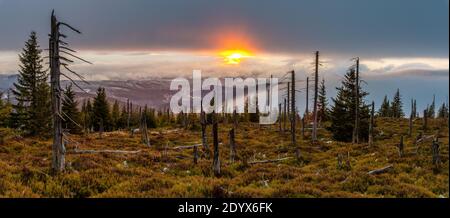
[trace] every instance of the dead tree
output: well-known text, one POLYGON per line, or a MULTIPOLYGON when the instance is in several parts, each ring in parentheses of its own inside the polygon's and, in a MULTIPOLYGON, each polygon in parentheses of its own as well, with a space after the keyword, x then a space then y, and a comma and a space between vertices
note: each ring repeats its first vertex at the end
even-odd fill
POLYGON ((54 14, 52 10, 51 19, 51 31, 49 41, 49 55, 51 91, 53 129, 52 162, 52 169, 56 172, 60 172, 64 170, 65 166, 65 150, 63 137, 62 120, 64 120, 61 106, 62 100, 64 95, 60 86, 60 79, 61 75, 68 79, 82 91, 85 91, 69 76, 69 73, 76 76, 81 80, 87 83, 82 76, 69 68, 69 63, 73 63, 74 61, 61 55, 61 53, 90 64, 91 63, 73 54, 76 51, 68 47, 68 43, 63 41, 61 38, 66 38, 68 37, 60 32, 60 27, 63 26, 68 28, 76 33, 81 34, 81 32, 64 22, 59 22, 54 14), (60 71, 62 65, 68 73, 66 74, 60 71))
POLYGON ((399 155, 401 157, 405 156, 404 155, 404 143, 403 136, 401 136, 400 139, 400 141, 398 145, 399 155))
POLYGON ((360 96, 359 91, 359 59, 357 56, 356 61, 356 69, 355 73, 356 75, 354 95, 355 93, 355 121, 354 125, 353 132, 352 142, 358 144, 359 144, 359 101, 360 96))
POLYGON ((236 108, 233 110, 233 127, 236 131, 237 130, 238 124, 238 118, 236 108))
POLYGON ((284 121, 283 128, 283 134, 286 130, 287 116, 287 103, 286 105, 287 100, 285 97, 284 101, 284 105, 283 108, 284 106, 283 113, 283 123, 284 121))
POLYGON ((235 135, 235 130, 233 129, 232 128, 229 132, 229 137, 230 153, 230 163, 233 163, 235 159, 236 154, 235 135))
POLYGON ((319 80, 318 76, 319 58, 319 51, 316 51, 315 56, 315 72, 314 91, 314 97, 313 114, 314 118, 313 122, 312 141, 315 142, 317 141, 317 134, 318 116, 317 110, 318 96, 318 80, 319 80))
POLYGON ((415 114, 414 109, 414 103, 412 98, 411 100, 411 111, 409 119, 409 126, 408 133, 408 137, 411 137, 412 135, 413 126, 414 112, 415 114))
POLYGON ((293 71, 291 71, 291 135, 292 145, 295 149, 296 156, 297 160, 300 160, 300 151, 296 141, 296 114, 295 101, 296 103, 295 96, 295 72, 293 71))
POLYGON ((282 105, 283 104, 279 103, 279 107, 278 114, 279 114, 278 118, 279 128, 279 132, 282 133, 282 105))
POLYGON ((438 166, 440 163, 440 157, 439 152, 440 154, 440 148, 439 143, 437 138, 434 138, 433 142, 432 143, 432 150, 431 148, 432 154, 432 161, 433 165, 438 166))
POLYGON ((205 155, 205 156, 208 160, 210 157, 210 150, 207 144, 207 138, 206 133, 207 123, 206 114, 204 110, 203 111, 202 100, 201 103, 201 111, 200 118, 201 128, 201 132, 202 144, 205 155))
POLYGON ((307 77, 306 80, 306 93, 305 106, 305 110, 304 117, 307 117, 309 114, 309 77, 307 77))
POLYGON ((213 132, 213 140, 214 152, 213 163, 213 167, 214 175, 218 176, 219 174, 220 176, 220 164, 219 151, 218 132, 218 123, 215 111, 213 111, 213 124, 212 128, 213 132))
POLYGON ((368 142, 369 146, 372 146, 373 145, 374 135, 374 109, 375 111, 374 105, 374 101, 372 101, 371 110, 370 118, 369 129, 369 137, 368 142))
POLYGON ((426 131, 427 130, 428 120, 428 109, 425 109, 423 113, 424 113, 423 116, 423 131, 426 131))

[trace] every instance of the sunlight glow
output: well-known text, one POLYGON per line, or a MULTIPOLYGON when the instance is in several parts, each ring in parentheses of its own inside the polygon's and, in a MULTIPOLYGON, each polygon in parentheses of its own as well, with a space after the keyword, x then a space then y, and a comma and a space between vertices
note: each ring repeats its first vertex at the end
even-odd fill
POLYGON ((242 50, 227 50, 220 53, 221 56, 224 57, 224 61, 226 64, 233 65, 238 65, 242 60, 243 59, 251 56, 250 53, 250 52, 242 50))

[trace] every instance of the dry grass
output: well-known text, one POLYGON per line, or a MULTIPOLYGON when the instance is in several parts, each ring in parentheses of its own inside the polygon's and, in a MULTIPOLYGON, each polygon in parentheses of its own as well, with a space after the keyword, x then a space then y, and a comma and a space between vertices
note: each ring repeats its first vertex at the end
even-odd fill
MULTIPOLYGON (((324 130, 319 131, 320 142, 314 146, 307 140, 299 140, 301 150, 302 160, 290 159, 283 162, 247 165, 244 160, 248 161, 280 158, 294 155, 294 149, 290 144, 288 135, 282 135, 277 132, 277 126, 259 129, 257 125, 241 124, 236 136, 238 159, 233 165, 227 160, 229 155, 227 132, 231 126, 220 125, 220 150, 222 173, 220 177, 213 177, 211 160, 200 158, 197 165, 193 164, 192 149, 176 150, 170 148, 181 145, 189 145, 200 142, 200 132, 177 129, 154 129, 150 131, 152 147, 148 148, 139 142, 140 136, 136 135, 132 138, 125 132, 106 133, 102 140, 94 133, 87 137, 73 136, 72 140, 79 142, 79 149, 103 149, 142 150, 137 154, 67 154, 67 172, 53 176, 49 169, 51 161, 51 141, 20 137, 6 129, 1 130, 3 139, 0 145, 0 196, 5 197, 205 197, 449 197, 448 131, 447 121, 431 120, 427 135, 439 133, 440 138, 442 163, 437 168, 431 164, 431 142, 425 142, 416 149, 413 142, 421 127, 421 120, 416 120, 413 138, 405 137, 405 156, 399 157, 396 145, 401 134, 407 135, 408 120, 377 119, 377 133, 375 146, 369 147, 365 144, 338 143, 330 140, 330 134, 324 130), (392 163, 394 168, 380 175, 367 175, 368 171, 383 167, 392 163), (338 154, 344 155, 344 165, 338 168, 337 158, 338 154), (345 165, 347 154, 350 154, 349 166, 345 165)), ((67 145, 67 150, 74 149, 75 143, 67 145)))

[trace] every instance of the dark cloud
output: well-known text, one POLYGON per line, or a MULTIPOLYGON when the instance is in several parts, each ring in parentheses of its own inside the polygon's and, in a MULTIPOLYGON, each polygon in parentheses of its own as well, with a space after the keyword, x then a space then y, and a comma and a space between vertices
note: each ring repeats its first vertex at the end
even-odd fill
POLYGON ((49 13, 53 7, 61 20, 67 21, 82 30, 85 34, 79 37, 73 37, 69 40, 78 48, 103 49, 157 49, 178 50, 182 49, 193 50, 215 48, 223 37, 237 37, 265 51, 285 53, 308 53, 315 50, 320 50, 330 54, 344 54, 350 56, 378 57, 383 56, 415 56, 448 57, 448 0, 424 1, 418 0, 390 1, 386 0, 372 1, 350 0, 335 1, 315 0, 286 0, 282 1, 262 0, 229 0, 225 1, 201 0, 190 1, 180 0, 135 0, 131 1, 113 0, 89 0, 71 1, 49 0, 0 0, 0 50, 20 49, 30 30, 37 30, 43 42, 48 30, 49 13))

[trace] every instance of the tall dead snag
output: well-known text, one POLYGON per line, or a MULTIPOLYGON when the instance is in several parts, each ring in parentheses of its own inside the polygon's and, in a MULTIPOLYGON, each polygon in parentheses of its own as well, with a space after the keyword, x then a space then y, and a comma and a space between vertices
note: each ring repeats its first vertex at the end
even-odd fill
POLYGON ((279 128, 279 132, 282 133, 282 105, 283 104, 279 103, 278 118, 279 128))
POLYGON ((375 108, 374 107, 374 101, 372 101, 371 110, 370 118, 369 129, 369 137, 368 142, 369 146, 372 146, 373 145, 374 133, 374 112, 375 108))
POLYGON ((230 152, 230 163, 233 163, 235 159, 236 154, 235 135, 235 130, 233 129, 232 128, 229 132, 229 136, 230 152))
POLYGON ((295 72, 293 71, 291 71, 291 135, 292 145, 295 149, 296 156, 297 160, 300 160, 300 151, 296 141, 296 114, 295 101, 296 103, 295 96, 295 72))
POLYGON ((433 165, 437 166, 435 167, 439 166, 440 162, 440 158, 439 151, 440 153, 439 143, 437 138, 434 138, 433 142, 432 143, 432 161, 433 165))
POLYGON ((237 130, 238 124, 238 118, 236 109, 234 109, 233 112, 233 127, 236 131, 237 130))
POLYGON ((427 130, 428 118, 428 111, 426 108, 423 113, 423 131, 426 131, 427 130))
POLYGON ((355 98, 355 121, 353 130, 352 141, 354 143, 359 144, 359 107, 360 103, 359 100, 360 96, 359 91, 359 59, 357 56, 356 61, 356 72, 355 70, 356 75, 355 86, 354 90, 355 98))
POLYGON ((213 124, 212 128, 213 132, 213 140, 214 152, 213 163, 213 167, 214 175, 218 176, 219 174, 220 176, 220 164, 219 151, 218 132, 218 123, 215 112, 213 110, 213 124))
POLYGON ((309 114, 309 77, 307 77, 306 80, 306 93, 305 98, 306 96, 305 103, 305 110, 304 117, 307 117, 309 114))
POLYGON ((404 156, 404 143, 403 136, 401 136, 400 139, 400 143, 398 145, 399 152, 399 156, 402 157, 404 156))
POLYGON ((287 116, 287 108, 286 99, 284 99, 284 104, 283 108, 284 106, 283 113, 283 123, 284 121, 283 128, 283 134, 286 130, 287 116))
POLYGON ((319 80, 318 76, 319 58, 319 51, 316 51, 315 56, 315 72, 314 91, 314 98, 313 113, 314 117, 313 126, 312 137, 312 141, 315 142, 317 141, 317 134, 318 116, 317 110, 318 98, 318 80, 319 80))
POLYGON ((64 26, 81 35, 81 32, 69 25, 63 22, 59 22, 54 14, 52 10, 51 19, 51 31, 49 41, 49 55, 51 91, 53 129, 52 162, 52 169, 56 172, 60 172, 64 170, 65 166, 65 149, 64 145, 62 123, 63 117, 61 101, 64 94, 60 86, 60 77, 61 75, 70 80, 75 85, 83 91, 84 91, 71 77, 61 72, 60 66, 62 66, 69 72, 66 74, 73 74, 83 81, 86 82, 83 77, 68 67, 69 63, 73 63, 74 61, 61 55, 61 53, 90 64, 91 63, 73 54, 77 51, 68 48, 68 43, 61 40, 61 37, 66 38, 67 36, 60 33, 60 27, 64 26))
POLYGON ((201 132, 202 144, 205 155, 205 156, 208 160, 210 157, 210 150, 207 144, 207 140, 206 131, 207 123, 206 114, 204 110, 203 111, 202 101, 201 104, 201 111, 200 118, 201 128, 201 132))

